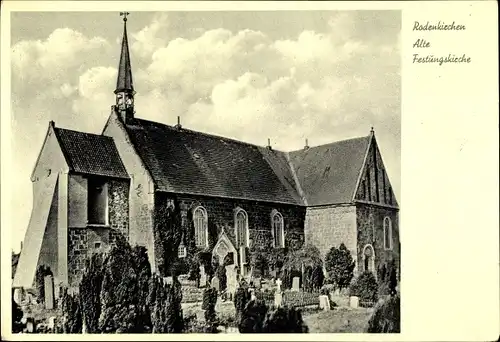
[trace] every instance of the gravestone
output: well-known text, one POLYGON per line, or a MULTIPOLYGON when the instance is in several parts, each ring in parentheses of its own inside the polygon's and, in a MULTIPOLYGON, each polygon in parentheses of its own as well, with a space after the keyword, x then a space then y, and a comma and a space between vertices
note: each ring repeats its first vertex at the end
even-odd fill
POLYGON ((205 268, 204 265, 200 265, 200 287, 205 287, 207 284, 207 276, 205 272, 205 268))
POLYGON ((22 292, 22 288, 16 288, 14 291, 14 300, 17 304, 21 305, 21 303, 23 300, 22 292))
POLYGON ((226 268, 227 282, 227 286, 226 284, 227 291, 230 295, 232 299, 232 297, 236 291, 238 283, 237 282, 237 274, 234 265, 227 265, 226 268))
POLYGON ((280 307, 282 304, 283 297, 281 296, 283 296, 281 292, 277 292, 276 294, 275 292, 274 302, 276 307, 280 307))
POLYGON ((34 320, 34 318, 33 317, 29 317, 27 320, 26 325, 26 329, 28 333, 33 333, 35 329, 34 320))
POLYGON ((260 290, 262 287, 262 278, 259 277, 254 280, 254 284, 256 288, 256 289, 260 290))
POLYGON ((55 301, 54 293, 54 289, 53 278, 51 275, 47 275, 44 279, 45 303, 45 308, 49 310, 53 309, 54 307, 54 299, 55 301))
POLYGON ((292 283, 292 291, 297 292, 300 290, 300 278, 298 277, 294 277, 292 283))
POLYGON ((218 277, 216 276, 212 278, 211 283, 211 287, 215 289, 218 293, 220 290, 220 282, 218 277))
POLYGON ((55 331, 56 327, 56 325, 57 317, 55 316, 51 316, 49 319, 48 328, 53 331, 55 331))
POLYGON ((281 279, 277 279, 276 281, 277 289, 277 293, 281 293, 281 287, 282 283, 281 279))
POLYGON ((255 288, 249 288, 250 296, 251 296, 251 300, 256 300, 257 298, 255 294, 255 288))
POLYGON ((358 308, 359 304, 359 297, 355 296, 351 296, 350 299, 350 307, 354 308, 358 308))
POLYGON ((329 311, 330 309, 330 304, 329 299, 327 295, 320 295, 319 298, 319 308, 325 311, 329 311))

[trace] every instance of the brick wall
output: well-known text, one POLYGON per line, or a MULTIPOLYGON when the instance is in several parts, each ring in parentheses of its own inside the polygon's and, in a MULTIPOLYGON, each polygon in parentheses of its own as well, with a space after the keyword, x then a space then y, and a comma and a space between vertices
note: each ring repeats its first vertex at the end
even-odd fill
POLYGON ((340 206, 314 207, 309 207, 306 212, 305 227, 305 243, 314 245, 318 248, 323 258, 332 247, 337 247, 343 242, 355 258, 356 252, 357 239, 356 232, 356 210, 355 206, 340 206))
POLYGON ((394 258, 399 266, 400 260, 399 227, 398 212, 396 209, 373 205, 365 204, 357 204, 356 209, 357 224, 358 254, 357 262, 361 266, 360 271, 364 269, 363 254, 363 250, 367 244, 372 244, 375 255, 375 270, 385 263, 387 263, 394 258), (392 223, 392 250, 385 250, 384 245, 384 233, 383 222, 385 217, 389 217, 392 223))

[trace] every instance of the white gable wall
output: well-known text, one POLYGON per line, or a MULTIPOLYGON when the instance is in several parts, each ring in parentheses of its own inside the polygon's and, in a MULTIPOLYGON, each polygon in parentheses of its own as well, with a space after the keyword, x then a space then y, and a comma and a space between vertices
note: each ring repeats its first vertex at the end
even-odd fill
POLYGON ((147 249, 150 263, 153 271, 156 270, 154 250, 153 221, 154 199, 154 184, 152 179, 143 162, 136 152, 122 123, 115 112, 112 111, 102 134, 113 138, 119 154, 126 169, 131 179, 130 183, 129 202, 129 241, 132 246, 137 245, 145 246, 147 249))

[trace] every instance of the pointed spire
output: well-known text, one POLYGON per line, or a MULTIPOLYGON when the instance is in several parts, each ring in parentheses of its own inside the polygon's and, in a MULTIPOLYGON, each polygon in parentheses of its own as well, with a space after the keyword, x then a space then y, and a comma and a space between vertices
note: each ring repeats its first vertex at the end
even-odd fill
POLYGON ((123 16, 124 25, 124 29, 122 43, 120 60, 119 64, 117 82, 115 93, 124 92, 133 93, 134 91, 132 76, 132 72, 130 60, 130 56, 128 44, 127 31, 126 25, 128 12, 121 12, 120 15, 123 16))

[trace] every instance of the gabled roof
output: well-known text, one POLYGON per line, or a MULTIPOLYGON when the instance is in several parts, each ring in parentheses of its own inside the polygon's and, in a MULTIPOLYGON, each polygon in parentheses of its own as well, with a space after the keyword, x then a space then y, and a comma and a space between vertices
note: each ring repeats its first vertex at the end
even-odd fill
POLYGON ((112 138, 105 136, 53 127, 66 160, 71 171, 80 173, 121 178, 129 178, 112 138))
POLYGON ((216 136, 139 119, 135 119, 134 124, 126 126, 130 139, 152 176, 159 191, 244 199, 304 205, 300 197, 284 152, 277 151, 226 138, 216 136))
POLYGON ((365 156, 368 149, 371 136, 363 137, 340 141, 329 144, 313 147, 292 152, 289 153, 291 163, 303 192, 308 206, 346 203, 352 202, 359 175, 364 163, 365 156))

